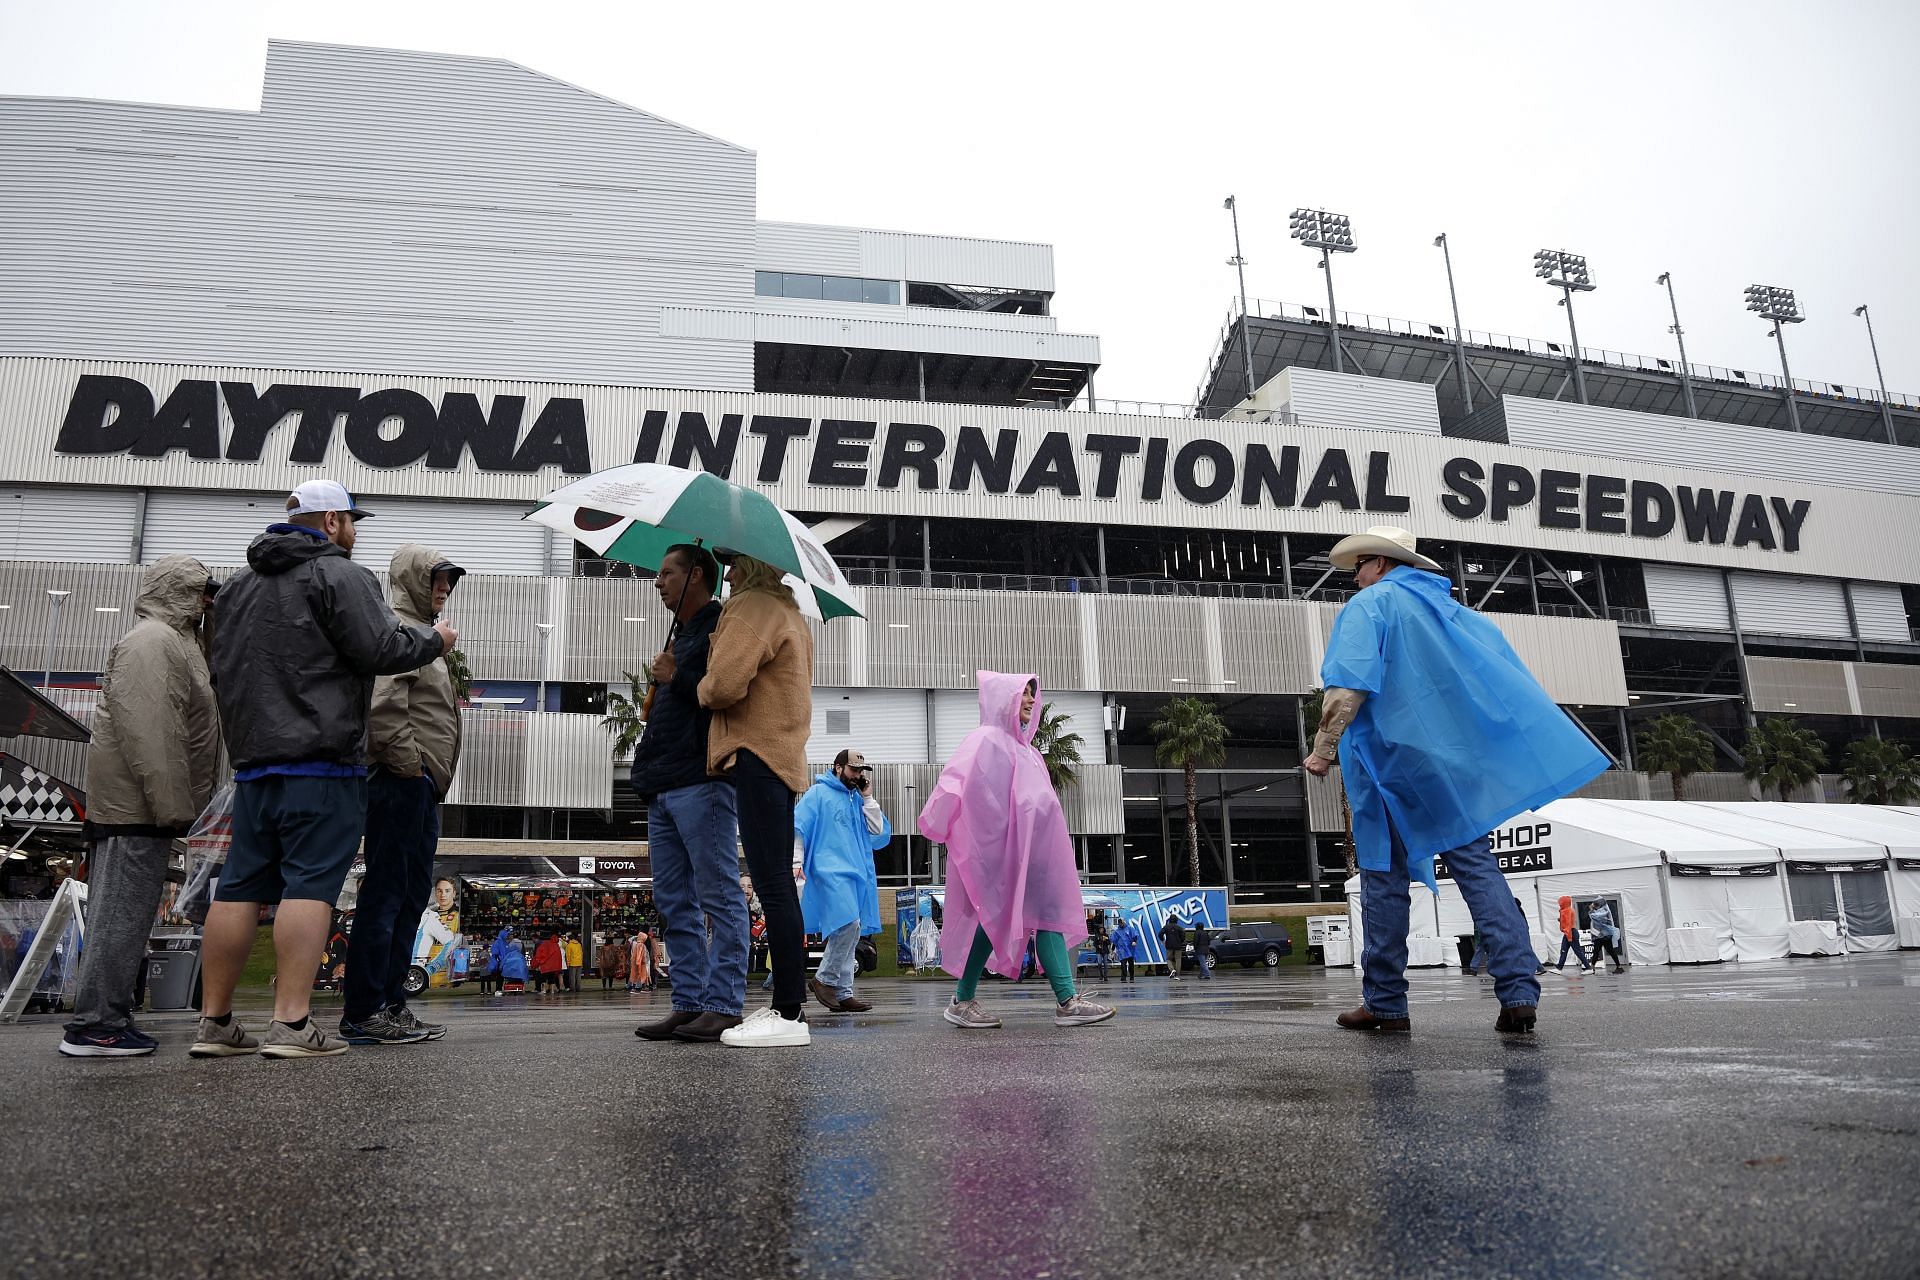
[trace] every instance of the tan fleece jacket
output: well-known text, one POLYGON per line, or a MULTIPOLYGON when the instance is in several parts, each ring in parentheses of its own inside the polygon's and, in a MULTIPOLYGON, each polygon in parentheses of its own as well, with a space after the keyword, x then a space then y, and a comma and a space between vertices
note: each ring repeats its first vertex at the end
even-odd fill
MULTIPOLYGON (((368 757, 373 764, 404 777, 418 777, 424 769, 432 778, 438 799, 447 795, 460 754, 462 726, 460 708, 444 655, 421 668, 376 680, 369 718, 368 757)), ((435 567, 451 564, 437 549, 409 542, 396 549, 389 568, 390 598, 396 613, 408 624, 431 624, 437 616, 432 603, 432 580, 435 567)))
POLYGON ((737 751, 750 750, 797 795, 810 785, 804 752, 811 728, 811 683, 813 668, 813 637, 797 608, 768 591, 747 591, 727 599, 710 641, 708 670, 698 689, 700 704, 713 712, 708 738, 708 771, 715 776, 731 772, 737 751))
POLYGON ((136 828, 148 834, 185 834, 210 798, 222 751, 219 721, 207 665, 194 631, 204 612, 203 592, 210 575, 203 563, 183 555, 169 555, 152 564, 143 575, 134 627, 113 647, 93 723, 88 758, 87 818, 94 828, 136 828))

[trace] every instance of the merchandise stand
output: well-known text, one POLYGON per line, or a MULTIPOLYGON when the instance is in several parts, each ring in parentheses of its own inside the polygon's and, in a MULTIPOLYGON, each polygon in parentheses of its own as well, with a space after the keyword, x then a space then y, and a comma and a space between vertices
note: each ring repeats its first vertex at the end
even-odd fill
POLYGON ((84 942, 84 907, 87 896, 86 885, 70 877, 59 886, 21 964, 0 1000, 0 1023, 16 1022, 35 991, 41 977, 54 959, 60 942, 69 926, 73 925, 84 942))

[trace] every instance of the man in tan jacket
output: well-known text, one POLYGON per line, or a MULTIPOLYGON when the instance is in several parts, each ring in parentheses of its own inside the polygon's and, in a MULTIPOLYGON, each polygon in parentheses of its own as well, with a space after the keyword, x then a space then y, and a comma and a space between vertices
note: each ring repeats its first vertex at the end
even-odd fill
MULTIPOLYGON (((439 833, 439 804, 450 787, 461 744, 460 707, 445 656, 418 669, 376 680, 368 727, 369 784, 365 846, 366 874, 359 889, 348 956, 340 1034, 349 1044, 374 1045, 408 1043, 445 1036, 445 1025, 422 1022, 408 1009, 404 982, 413 957, 417 926, 432 894, 433 866, 439 833)), ((389 570, 392 606, 403 622, 429 625, 436 621, 464 570, 433 548, 410 543, 396 549, 389 570)))
POLYGON ((139 1056, 152 1053, 157 1043, 134 1028, 130 1014, 134 985, 161 898, 174 838, 186 835, 210 797, 222 754, 218 713, 197 631, 217 587, 203 563, 175 554, 158 560, 143 574, 134 627, 115 645, 108 661, 88 755, 89 890, 86 937, 73 1017, 58 1048, 64 1056, 139 1056))

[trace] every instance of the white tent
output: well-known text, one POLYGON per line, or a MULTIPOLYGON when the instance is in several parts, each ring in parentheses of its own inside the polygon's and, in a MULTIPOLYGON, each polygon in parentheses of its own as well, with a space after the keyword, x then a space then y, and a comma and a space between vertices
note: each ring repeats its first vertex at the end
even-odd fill
MULTIPOLYGON (((1558 897, 1569 895, 1582 911, 1598 899, 1612 900, 1628 959, 1636 963, 1669 963, 1669 930, 1702 930, 1712 938, 1705 954, 1724 960, 1776 958, 1789 955, 1789 927, 1797 921, 1831 920, 1849 950, 1879 950, 1896 945, 1894 916, 1914 915, 1914 938, 1920 943, 1920 814, 1863 806, 1675 803, 1573 799, 1558 801, 1503 825, 1494 838, 1510 890, 1520 902, 1542 960, 1551 963, 1558 954, 1558 897)), ((1413 940, 1436 935, 1445 942, 1445 963, 1458 963, 1454 940, 1472 933, 1472 921, 1456 885, 1443 878, 1437 899, 1415 886, 1409 933, 1414 959, 1435 949, 1413 940)), ((1357 877, 1346 883, 1356 954, 1365 943, 1357 877)), ((1704 934, 1673 934, 1673 943, 1685 952, 1703 950, 1704 934)))

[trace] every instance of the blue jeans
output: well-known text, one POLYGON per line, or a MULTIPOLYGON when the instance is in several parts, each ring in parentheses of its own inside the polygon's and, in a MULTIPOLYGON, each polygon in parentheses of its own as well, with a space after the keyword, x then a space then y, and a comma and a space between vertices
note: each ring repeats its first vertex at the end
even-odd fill
POLYGON ((1563 968, 1570 950, 1574 955, 1583 969, 1594 967, 1586 959, 1584 947, 1578 941, 1577 936, 1571 937, 1563 935, 1562 943, 1556 968, 1563 968))
POLYGON ((649 854, 654 877, 654 897, 669 958, 673 1007, 680 1012, 740 1015, 744 1007, 749 928, 748 909, 740 884, 734 787, 724 782, 708 782, 659 793, 648 807, 649 854))
POLYGON ((853 984, 857 974, 855 951, 860 936, 861 922, 855 919, 840 927, 827 937, 823 955, 816 972, 816 978, 820 983, 833 989, 840 999, 850 998, 854 993, 853 984))
POLYGON ((404 982, 412 960, 421 917, 431 897, 433 866, 439 834, 438 799, 433 781, 425 776, 406 778, 376 767, 368 778, 365 842, 366 871, 357 896, 344 982, 344 1018, 357 1023, 384 1009, 406 1004, 404 982))
MULTIPOLYGON (((1497 995, 1502 1006, 1535 1006, 1541 990, 1534 974, 1538 964, 1526 923, 1485 836, 1442 855, 1465 900, 1487 956, 1497 995)), ((1365 935, 1362 960, 1364 1005, 1379 1019, 1408 1017, 1406 966, 1411 893, 1406 849, 1391 826, 1391 862, 1389 871, 1360 871, 1365 935)))

